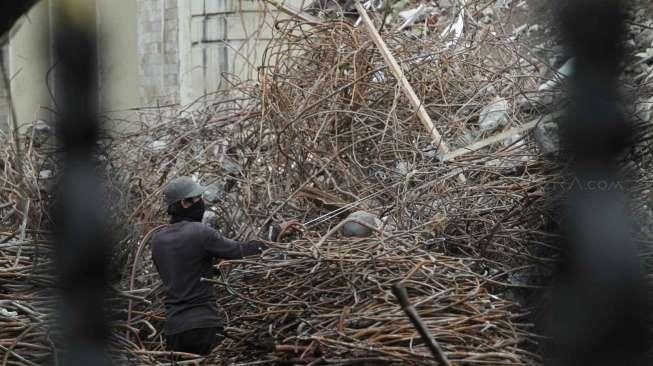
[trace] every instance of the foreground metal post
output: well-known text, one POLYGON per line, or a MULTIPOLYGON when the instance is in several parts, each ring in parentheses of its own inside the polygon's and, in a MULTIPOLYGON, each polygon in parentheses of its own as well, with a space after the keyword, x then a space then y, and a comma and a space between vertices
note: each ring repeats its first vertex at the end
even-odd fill
POLYGON ((68 365, 109 365, 106 347, 109 331, 106 318, 104 298, 107 288, 109 248, 110 239, 105 229, 106 219, 103 203, 104 196, 95 158, 97 152, 100 126, 97 117, 97 69, 94 14, 96 4, 91 1, 62 1, 58 9, 62 27, 56 33, 55 47, 58 60, 56 87, 57 105, 61 108, 57 125, 58 139, 61 150, 62 169, 55 196, 56 201, 53 208, 57 270, 63 301, 60 321, 65 335, 65 348, 59 364, 68 365))
POLYGON ((625 211, 626 198, 617 173, 617 160, 621 152, 628 147, 630 130, 618 104, 617 80, 619 76, 625 37, 623 2, 616 0, 571 0, 563 11, 563 28, 569 51, 575 58, 575 70, 569 81, 570 106, 560 128, 565 150, 564 157, 572 169, 565 207, 567 218, 565 225, 567 258, 559 272, 554 293, 553 307, 549 326, 554 346, 553 358, 547 363, 558 365, 648 365, 646 358, 649 340, 647 295, 638 254, 630 233, 630 224, 625 211))
POLYGON ((409 301, 406 289, 400 281, 392 286, 392 291, 399 301, 403 311, 404 311, 417 330, 423 340, 437 361, 440 365, 449 366, 451 365, 446 356, 435 339, 433 338, 417 313, 415 309, 409 301))

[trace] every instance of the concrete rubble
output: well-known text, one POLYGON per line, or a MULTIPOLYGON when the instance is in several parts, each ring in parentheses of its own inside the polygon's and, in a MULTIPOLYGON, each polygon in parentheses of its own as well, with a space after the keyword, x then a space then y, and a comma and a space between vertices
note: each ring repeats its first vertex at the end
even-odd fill
POLYGON ((510 108, 507 100, 501 98, 497 98, 481 110, 479 120, 479 127, 482 132, 492 132, 508 123, 510 108))
POLYGON ((374 230, 371 228, 349 220, 361 221, 369 225, 374 228, 380 228, 383 223, 377 216, 372 214, 365 211, 358 211, 351 213, 345 220, 347 221, 343 226, 341 230, 342 235, 349 237, 368 237, 373 234, 374 230))

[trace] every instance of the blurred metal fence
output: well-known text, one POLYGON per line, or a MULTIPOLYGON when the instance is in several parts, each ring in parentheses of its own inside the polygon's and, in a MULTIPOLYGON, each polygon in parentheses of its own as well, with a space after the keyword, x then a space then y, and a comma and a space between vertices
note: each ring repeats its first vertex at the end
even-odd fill
POLYGON ((646 288, 638 252, 630 233, 631 225, 625 211, 626 198, 617 172, 617 161, 621 152, 629 147, 632 131, 620 108, 617 84, 623 60, 625 37, 625 2, 616 0, 574 0, 552 4, 563 7, 561 13, 562 34, 571 56, 575 58, 575 68, 568 85, 569 105, 566 117, 561 124, 561 139, 564 143, 565 159, 572 169, 570 178, 574 182, 563 206, 568 219, 564 229, 566 260, 562 264, 555 282, 553 307, 549 325, 554 347, 548 364, 563 365, 648 365, 646 354, 649 348, 649 311, 646 288), (606 189, 587 189, 597 185, 606 189))

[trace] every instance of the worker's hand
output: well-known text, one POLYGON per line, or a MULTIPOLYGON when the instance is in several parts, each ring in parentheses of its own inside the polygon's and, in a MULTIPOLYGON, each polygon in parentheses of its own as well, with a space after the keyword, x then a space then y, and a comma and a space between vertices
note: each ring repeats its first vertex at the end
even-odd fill
POLYGON ((299 221, 295 220, 284 221, 284 222, 280 224, 273 224, 269 226, 268 231, 265 236, 266 240, 274 242, 278 242, 286 236, 294 232, 302 232, 303 226, 299 221))
POLYGON ((302 232, 303 228, 303 224, 302 224, 297 220, 291 220, 287 221, 284 221, 284 222, 280 224, 280 232, 278 236, 278 240, 279 240, 285 236, 286 236, 293 232, 302 232))
POLYGON ((250 245, 255 246, 258 248, 259 252, 262 252, 269 248, 268 247, 266 244, 261 241, 257 240, 251 240, 247 243, 250 245))

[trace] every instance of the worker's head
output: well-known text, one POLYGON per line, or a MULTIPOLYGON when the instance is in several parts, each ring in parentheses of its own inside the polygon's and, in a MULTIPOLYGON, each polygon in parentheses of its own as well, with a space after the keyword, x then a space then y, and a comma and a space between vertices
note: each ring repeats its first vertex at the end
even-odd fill
POLYGON ((164 190, 165 202, 167 206, 168 215, 185 217, 197 221, 201 221, 204 211, 204 204, 202 197, 205 188, 189 177, 180 177, 174 179, 168 183, 164 190))

